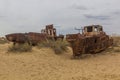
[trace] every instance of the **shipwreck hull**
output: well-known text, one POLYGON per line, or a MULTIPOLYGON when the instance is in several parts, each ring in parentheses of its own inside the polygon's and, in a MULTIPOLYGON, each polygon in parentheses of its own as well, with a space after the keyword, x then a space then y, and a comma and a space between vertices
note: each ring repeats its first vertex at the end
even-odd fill
MULTIPOLYGON (((92 54, 100 52, 111 46, 113 43, 113 39, 111 38, 107 35, 106 34, 105 32, 101 31, 101 33, 98 29, 98 32, 93 32, 93 31, 80 34, 81 33, 75 34, 68 34, 66 35, 66 39, 71 45, 71 47, 73 51, 73 56, 79 56, 83 54, 92 53, 92 54)), ((92 27, 94 27, 93 25, 92 27)))

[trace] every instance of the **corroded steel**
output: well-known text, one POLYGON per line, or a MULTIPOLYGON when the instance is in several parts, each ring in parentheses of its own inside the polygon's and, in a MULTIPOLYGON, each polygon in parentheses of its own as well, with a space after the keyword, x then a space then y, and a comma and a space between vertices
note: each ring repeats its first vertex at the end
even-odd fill
POLYGON ((27 37, 29 42, 33 44, 31 45, 37 45, 37 44, 47 40, 47 35, 43 33, 30 32, 24 35, 28 36, 27 37))
POLYGON ((83 30, 83 32, 81 35, 80 33, 76 34, 67 34, 66 36, 66 40, 71 43, 71 45, 73 52, 73 56, 79 56, 86 53, 96 53, 106 49, 107 48, 113 44, 113 39, 111 38, 103 31, 102 26, 98 25, 92 25, 90 26, 85 26, 83 30))
POLYGON ((57 40, 58 39, 62 39, 63 40, 64 39, 64 35, 61 35, 57 36, 56 29, 57 28, 54 28, 53 24, 49 24, 51 25, 46 25, 46 28, 41 30, 41 33, 43 33, 47 34, 48 38, 51 39, 57 40))
POLYGON ((14 34, 10 34, 6 35, 6 39, 9 41, 13 42, 15 46, 16 43, 25 43, 27 39, 26 38, 24 34, 25 33, 12 33, 14 34))
POLYGON ((60 39, 62 39, 63 41, 64 35, 61 35, 57 36, 56 34, 56 30, 53 26, 53 24, 50 25, 46 25, 46 28, 41 30, 41 33, 32 32, 26 33, 14 33, 6 35, 6 39, 9 41, 13 42, 15 46, 16 42, 17 43, 21 44, 26 43, 26 42, 30 44, 35 45, 43 41, 47 41, 49 39, 55 40, 60 39))
POLYGON ((47 35, 42 33, 30 32, 28 33, 15 33, 6 35, 7 40, 8 40, 14 43, 14 45, 17 43, 23 44, 21 43, 26 43, 26 42, 33 45, 37 45, 36 44, 41 42, 42 41, 46 40, 47 39, 47 35))
POLYGON ((53 24, 49 25, 46 25, 46 28, 41 30, 41 33, 45 33, 46 34, 50 37, 55 37, 56 35, 56 30, 53 25, 53 24))

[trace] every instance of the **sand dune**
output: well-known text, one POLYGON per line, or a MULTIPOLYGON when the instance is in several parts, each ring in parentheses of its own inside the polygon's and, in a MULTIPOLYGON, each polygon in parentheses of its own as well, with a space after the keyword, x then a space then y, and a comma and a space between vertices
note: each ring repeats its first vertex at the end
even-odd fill
POLYGON ((50 49, 38 49, 34 47, 32 52, 28 53, 9 53, 8 54, 7 49, 10 44, 3 44, 5 45, 0 45, 0 80, 120 80, 120 54, 118 53, 114 53, 102 52, 101 54, 87 55, 86 56, 81 58, 82 59, 71 59, 72 55, 72 51, 69 47, 69 51, 66 53, 59 55, 55 55, 53 51, 50 49))

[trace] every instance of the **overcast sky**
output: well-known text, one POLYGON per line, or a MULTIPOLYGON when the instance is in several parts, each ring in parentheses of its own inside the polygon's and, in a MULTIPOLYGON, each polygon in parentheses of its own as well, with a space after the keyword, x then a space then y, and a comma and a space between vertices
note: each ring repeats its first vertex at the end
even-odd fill
POLYGON ((43 28, 48 24, 55 24, 53 25, 57 28, 58 34, 62 34, 73 33, 78 32, 74 30, 75 26, 76 28, 80 28, 87 25, 98 24, 103 26, 104 30, 105 31, 110 34, 111 34, 115 33, 120 34, 120 0, 0 0, 0 36, 4 36, 6 34, 20 32, 40 32, 42 28, 43 28))

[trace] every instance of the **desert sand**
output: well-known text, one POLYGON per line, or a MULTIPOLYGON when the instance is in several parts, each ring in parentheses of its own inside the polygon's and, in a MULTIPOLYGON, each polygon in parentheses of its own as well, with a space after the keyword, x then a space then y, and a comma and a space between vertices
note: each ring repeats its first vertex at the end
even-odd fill
POLYGON ((101 53, 97 54, 92 54, 86 55, 82 57, 79 59, 72 59, 72 51, 70 47, 68 51, 68 52, 58 55, 54 54, 54 52, 50 49, 46 48, 38 49, 35 47, 34 47, 32 52, 22 53, 11 53, 7 52, 7 48, 8 48, 10 44, 1 44, 0 47, 0 80, 120 80, 120 56, 119 52, 113 53, 105 51, 101 53))

